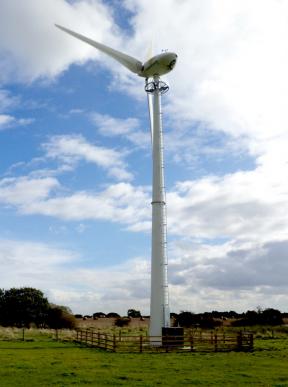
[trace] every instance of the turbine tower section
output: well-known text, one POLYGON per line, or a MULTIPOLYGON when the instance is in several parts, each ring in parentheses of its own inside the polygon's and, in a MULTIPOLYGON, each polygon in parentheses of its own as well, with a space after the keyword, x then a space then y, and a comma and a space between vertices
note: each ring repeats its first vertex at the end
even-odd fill
POLYGON ((162 341, 162 333, 165 329, 165 335, 169 334, 170 320, 169 301, 168 296, 167 263, 166 234, 166 210, 164 176, 163 145, 163 139, 161 114, 161 95, 168 91, 168 86, 160 80, 160 76, 169 73, 175 66, 177 59, 177 54, 170 52, 163 52, 149 59, 144 63, 131 56, 107 46, 94 40, 62 26, 56 24, 56 27, 70 35, 94 47, 105 54, 111 57, 130 71, 137 75, 146 79, 145 89, 148 94, 149 109, 152 139, 153 171, 152 223, 152 246, 151 269, 150 335, 156 339, 151 339, 152 345, 161 345, 162 341), (153 79, 149 83, 148 79, 153 79))
POLYGON ((152 238, 151 261, 151 287, 150 310, 150 321, 149 334, 151 338, 151 343, 160 344, 160 339, 162 336, 162 328, 170 327, 170 319, 169 300, 167 271, 168 267, 167 250, 166 213, 166 202, 164 172, 163 137, 162 124, 161 95, 168 91, 168 87, 164 82, 160 81, 159 77, 154 76, 153 81, 146 84, 145 90, 148 94, 148 98, 154 98, 149 104, 150 108, 153 168, 152 212, 152 238))

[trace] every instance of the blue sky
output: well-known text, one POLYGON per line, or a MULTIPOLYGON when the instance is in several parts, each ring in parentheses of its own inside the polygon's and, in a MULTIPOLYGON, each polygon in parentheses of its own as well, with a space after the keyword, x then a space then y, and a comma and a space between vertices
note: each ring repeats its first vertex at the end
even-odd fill
POLYGON ((286 104, 288 93, 287 3, 280 0, 249 1, 225 0, 160 0, 156 2, 135 0, 114 1, 84 0, 25 1, 3 0, 0 5, 0 265, 0 287, 31 286, 42 289, 51 301, 71 307, 74 313, 87 313, 116 311, 124 315, 129 307, 149 314, 151 198, 151 155, 148 111, 143 81, 87 45, 56 29, 53 23, 58 23, 145 61, 152 41, 155 54, 166 48, 179 54, 177 66, 166 78, 171 90, 163 98, 167 200, 170 302, 172 311, 241 310, 270 307, 287 310, 288 235, 287 132, 286 104))

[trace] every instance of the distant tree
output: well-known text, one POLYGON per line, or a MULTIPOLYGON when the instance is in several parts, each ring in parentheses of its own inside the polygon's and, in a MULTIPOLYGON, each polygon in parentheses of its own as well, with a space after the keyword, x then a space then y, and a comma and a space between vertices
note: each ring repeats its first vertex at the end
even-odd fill
POLYGON ((141 318, 141 312, 137 310, 133 309, 129 309, 127 313, 127 316, 133 318, 141 318))
POLYGON ((187 311, 183 311, 178 314, 175 324, 176 326, 178 325, 182 327, 190 327, 199 324, 199 318, 194 313, 187 311))
POLYGON ((23 326, 28 327, 32 323, 39 327, 44 325, 46 320, 49 304, 47 299, 40 290, 28 287, 24 287, 22 288, 12 288, 8 290, 1 291, 1 305, 0 324, 8 326, 23 326))
POLYGON ((106 314, 102 312, 97 312, 93 314, 93 319, 104 318, 106 317, 106 314))
POLYGON ((119 314, 114 312, 111 312, 107 314, 106 317, 109 318, 117 318, 121 316, 119 314))
POLYGON ((4 306, 4 290, 2 289, 0 289, 0 325, 3 318, 4 308, 3 310, 4 306))
POLYGON ((283 324, 283 322, 282 315, 280 311, 272 308, 267 308, 269 309, 265 309, 262 313, 262 323, 268 325, 279 325, 283 324))
POLYGON ((223 316, 230 319, 235 319, 240 317, 240 315, 234 311, 230 311, 229 312, 225 312, 224 311, 223 316))
POLYGON ((76 318, 72 314, 67 311, 67 309, 53 304, 50 307, 47 314, 47 318, 46 321, 48 326, 53 329, 74 329, 76 326, 76 318))
POLYGON ((81 314, 76 314, 73 316, 77 319, 82 319, 83 317, 83 315, 81 314))
POLYGON ((58 305, 53 303, 49 303, 49 308, 59 308, 63 310, 63 312, 70 314, 72 314, 72 312, 71 308, 67 307, 68 306, 58 305))
POLYGON ((272 308, 267 308, 269 309, 261 310, 259 307, 257 311, 247 311, 241 319, 237 320, 232 324, 235 326, 243 326, 264 325, 279 325, 283 324, 283 321, 282 316, 280 311, 272 308))
POLYGON ((201 316, 200 314, 199 318, 199 322, 198 323, 200 328, 207 329, 213 329, 222 325, 222 321, 218 319, 214 319, 211 314, 206 315, 205 313, 201 316))

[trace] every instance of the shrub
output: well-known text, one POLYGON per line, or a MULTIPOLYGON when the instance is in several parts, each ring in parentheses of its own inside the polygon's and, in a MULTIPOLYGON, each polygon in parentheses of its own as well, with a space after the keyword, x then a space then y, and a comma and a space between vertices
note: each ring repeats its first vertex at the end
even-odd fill
POLYGON ((130 323, 131 319, 126 317, 120 317, 116 319, 114 323, 115 326, 120 327, 128 326, 130 323))
POLYGON ((71 314, 64 310, 59 306, 53 306, 48 310, 47 319, 47 324, 50 328, 55 329, 75 329, 77 324, 76 323, 76 318, 71 314))

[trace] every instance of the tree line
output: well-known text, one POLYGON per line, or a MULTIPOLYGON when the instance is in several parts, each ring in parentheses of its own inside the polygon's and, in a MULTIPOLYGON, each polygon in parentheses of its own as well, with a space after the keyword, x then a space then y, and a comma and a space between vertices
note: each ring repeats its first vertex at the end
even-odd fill
POLYGON ((187 311, 183 311, 178 314, 173 313, 171 314, 174 322, 174 326, 191 327, 198 327, 211 329, 217 327, 222 326, 225 320, 229 320, 231 326, 242 326, 265 325, 283 325, 283 318, 288 317, 286 313, 281 313, 278 309, 268 308, 263 310, 259 308, 258 310, 249 310, 240 314, 233 311, 220 312, 216 311, 201 313, 198 314, 187 311))
POLYGON ((12 288, 8 290, 0 289, 0 325, 5 326, 28 327, 35 326, 39 328, 50 328, 55 329, 66 328, 71 329, 76 326, 76 320, 69 308, 50 303, 41 291, 30 287, 23 287, 21 288, 12 288))
MULTIPOLYGON (((259 308, 256 310, 249 310, 242 313, 238 313, 234 311, 216 311, 200 313, 195 313, 188 311, 182 311, 179 313, 171 313, 170 316, 171 317, 173 326, 192 327, 196 327, 212 329, 223 325, 225 321, 229 320, 229 325, 236 326, 270 325, 283 325, 283 318, 288 318, 288 313, 281 313, 278 309, 268 308, 263 310, 259 308)), ((121 317, 118 313, 112 312, 106 314, 102 312, 96 312, 92 315, 87 315, 83 316, 80 314, 75 315, 76 318, 93 318, 94 320, 100 318, 116 318, 115 325, 120 326, 129 325, 131 318, 140 318, 142 319, 149 318, 149 316, 142 316, 140 311, 133 309, 129 309, 126 316, 121 317)))
MULTIPOLYGON (((121 317, 118 313, 112 312, 106 314, 102 312, 96 312, 92 316, 72 315, 71 311, 68 307, 57 305, 50 303, 44 295, 42 291, 29 287, 23 287, 21 288, 12 288, 8 290, 0 289, 0 325, 5 326, 28 327, 33 326, 57 329, 64 328, 72 329, 76 327, 76 318, 92 318, 96 319, 106 317, 116 318, 117 326, 124 326, 129 324, 131 318, 144 318, 149 316, 142 317, 141 311, 134 309, 128 309, 127 316, 121 317)), ((247 312, 239 314, 234 311, 228 311, 222 312, 216 311, 201 313, 193 313, 189 311, 183 311, 178 314, 171 312, 171 316, 174 326, 190 327, 213 328, 223 325, 224 320, 229 320, 231 326, 278 325, 283 324, 283 318, 288 318, 288 314, 272 308, 262 309, 258 308, 257 310, 248 310, 247 312)))

